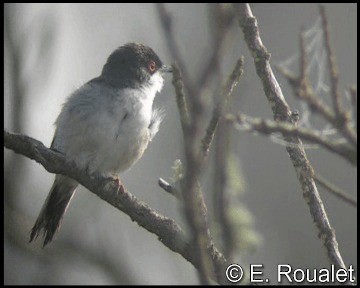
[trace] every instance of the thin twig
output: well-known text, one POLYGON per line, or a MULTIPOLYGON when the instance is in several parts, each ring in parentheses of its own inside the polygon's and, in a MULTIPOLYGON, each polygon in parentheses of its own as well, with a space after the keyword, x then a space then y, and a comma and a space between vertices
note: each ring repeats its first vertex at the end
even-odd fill
POLYGON ((303 30, 300 34, 300 68, 299 77, 297 77, 289 71, 283 67, 279 66, 276 67, 279 72, 286 78, 293 89, 297 97, 302 100, 306 101, 309 105, 311 110, 316 112, 323 116, 328 122, 333 123, 335 118, 335 115, 331 108, 322 101, 314 92, 309 82, 307 67, 308 66, 306 49, 304 35, 303 30))
POLYGON ((343 113, 341 102, 341 99, 338 86, 339 80, 339 76, 338 71, 335 60, 335 57, 330 44, 330 38, 329 27, 327 17, 325 12, 325 8, 323 5, 319 5, 319 9, 321 18, 324 37, 324 44, 326 52, 327 58, 328 68, 330 79, 331 94, 332 96, 334 110, 337 118, 341 120, 343 113))
MULTIPOLYGON (((253 118, 238 112, 237 117, 230 114, 225 117, 226 120, 231 123, 240 125, 240 129, 254 132, 258 132, 265 135, 268 135, 272 133, 281 133, 288 136, 296 136, 304 140, 308 140, 315 144, 318 144, 339 155, 349 160, 353 164, 355 165, 357 160, 357 151, 355 151, 345 143, 339 143, 333 142, 312 130, 294 126, 288 123, 282 123, 269 120, 265 120, 258 118, 253 118)), ((314 175, 314 180, 319 184, 341 199, 356 207, 357 207, 357 201, 343 191, 324 179, 324 178, 318 175, 314 175)))
POLYGON ((219 120, 223 112, 234 89, 239 81, 241 76, 242 76, 243 72, 244 57, 241 57, 237 62, 232 72, 229 76, 225 86, 224 86, 222 90, 222 94, 218 103, 214 109, 212 115, 212 117, 209 124, 204 137, 202 140, 202 146, 201 151, 203 155, 204 159, 208 154, 219 120))
POLYGON ((307 57, 305 41, 305 32, 303 29, 300 34, 300 75, 299 79, 301 82, 305 82, 306 83, 301 83, 298 85, 307 85, 309 80, 308 77, 308 73, 307 68, 308 66, 307 59, 308 61, 307 57))
POLYGON ((180 191, 179 191, 170 184, 163 179, 161 178, 159 178, 158 183, 159 186, 165 191, 179 200, 182 201, 182 195, 180 191))
POLYGON ((346 202, 355 207, 357 207, 357 200, 351 197, 350 195, 334 185, 321 176, 317 174, 314 175, 314 180, 320 185, 326 189, 331 193, 340 199, 346 202))
POLYGON ((349 114, 345 112, 342 106, 341 102, 341 98, 338 85, 339 81, 339 75, 338 70, 336 65, 335 56, 332 50, 330 43, 330 35, 328 22, 327 17, 325 12, 325 8, 323 5, 319 5, 320 17, 321 15, 324 38, 324 44, 326 51, 328 66, 330 81, 331 93, 333 101, 333 106, 335 113, 334 125, 338 128, 339 132, 343 134, 348 140, 356 146, 357 144, 357 135, 353 130, 350 125, 350 121, 349 114))
POLYGON ((332 152, 339 155, 350 163, 355 166, 357 165, 357 150, 355 149, 347 143, 340 143, 337 141, 333 141, 323 136, 318 132, 307 128, 299 127, 287 122, 278 122, 269 120, 265 120, 260 118, 254 118, 239 112, 236 116, 232 115, 227 115, 226 117, 227 121, 234 123, 239 124, 242 130, 246 130, 254 132, 258 132, 265 135, 268 135, 272 133, 281 133, 289 137, 298 137, 304 140, 309 141, 314 144, 318 144, 323 147, 332 152))
MULTIPOLYGON (((184 91, 184 86, 181 73, 176 63, 172 64, 173 72, 173 76, 172 83, 175 89, 176 99, 178 109, 180 117, 180 121, 183 132, 185 134, 190 124, 190 122, 188 110, 185 96, 184 91)), ((160 178, 158 182, 159 186, 165 191, 169 193, 174 196, 180 200, 183 200, 181 193, 176 189, 171 186, 171 185, 161 178, 160 178)))
POLYGON ((354 129, 357 131, 357 91, 356 87, 351 87, 349 90, 351 98, 352 108, 353 117, 355 125, 354 129))
MULTIPOLYGON (((329 37, 328 33, 327 20, 325 19, 324 27, 326 27, 324 32, 327 36, 325 43, 328 56, 328 64, 330 72, 331 90, 333 101, 333 108, 323 102, 320 97, 317 96, 313 90, 308 78, 307 67, 308 69, 304 32, 300 33, 300 68, 299 77, 297 77, 283 67, 277 66, 277 70, 287 79, 294 92, 295 96, 307 103, 312 111, 319 114, 321 116, 329 123, 336 128, 339 133, 344 136, 355 149, 357 145, 357 133, 351 128, 349 114, 343 111, 340 100, 340 95, 338 91, 338 72, 334 60, 334 56, 331 50, 328 37, 329 37)), ((324 10, 320 9, 323 17, 326 18, 324 10)))
POLYGON ((172 83, 175 89, 176 96, 176 100, 180 116, 181 125, 183 130, 183 133, 187 133, 186 132, 190 123, 190 121, 188 109, 184 92, 184 84, 182 80, 182 76, 178 66, 175 62, 172 66, 173 70, 173 76, 172 83))
POLYGON ((307 102, 311 110, 317 113, 323 117, 339 131, 339 133, 346 137, 354 148, 356 148, 357 142, 357 137, 355 131, 352 130, 349 125, 346 125, 340 130, 337 124, 336 116, 332 109, 327 105, 315 94, 313 90, 309 84, 306 80, 301 80, 295 76, 291 72, 287 70, 282 67, 277 66, 277 70, 287 79, 290 85, 293 89, 295 96, 307 102))

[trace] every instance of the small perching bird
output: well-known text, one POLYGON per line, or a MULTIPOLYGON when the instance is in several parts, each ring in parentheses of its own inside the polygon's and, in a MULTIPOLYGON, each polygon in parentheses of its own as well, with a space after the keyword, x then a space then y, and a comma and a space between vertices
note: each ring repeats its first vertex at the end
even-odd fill
MULTIPOLYGON (((171 68, 162 64, 160 59, 152 49, 141 44, 130 43, 116 49, 108 58, 100 76, 91 80, 72 93, 63 106, 62 110, 55 123, 56 129, 51 148, 64 154, 66 158, 75 162, 79 168, 87 169, 90 174, 95 172, 107 177, 116 177, 119 173, 128 169, 142 156, 149 143, 157 133, 164 114, 161 109, 153 108, 153 103, 156 93, 162 90, 164 82, 162 74, 166 72, 171 72, 171 68)), ((61 223, 62 219, 79 183, 69 177, 58 174, 46 199, 30 235, 30 242, 39 235, 42 229, 44 234, 43 246, 47 245, 53 238, 61 223)))

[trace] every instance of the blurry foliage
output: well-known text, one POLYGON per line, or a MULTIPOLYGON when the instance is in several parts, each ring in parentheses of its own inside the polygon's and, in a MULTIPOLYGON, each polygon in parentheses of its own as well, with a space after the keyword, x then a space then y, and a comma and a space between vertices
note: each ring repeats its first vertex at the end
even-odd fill
MULTIPOLYGON (((225 210, 227 220, 231 226, 232 234, 229 245, 234 248, 236 255, 246 255, 255 252, 258 247, 262 244, 262 237, 256 229, 254 216, 244 203, 243 200, 247 189, 245 180, 241 171, 239 160, 238 156, 231 152, 230 152, 226 162, 226 166, 227 182, 225 190, 225 194, 227 198, 227 206, 225 210)), ((216 221, 212 221, 212 229, 214 236, 224 245, 221 235, 221 226, 223 224, 216 216, 216 221)))

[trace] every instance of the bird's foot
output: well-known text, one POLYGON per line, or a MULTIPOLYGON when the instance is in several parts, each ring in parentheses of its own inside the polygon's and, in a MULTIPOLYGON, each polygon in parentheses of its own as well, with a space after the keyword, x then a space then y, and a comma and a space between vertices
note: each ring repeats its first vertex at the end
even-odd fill
POLYGON ((109 180, 110 180, 114 182, 116 182, 114 183, 118 186, 122 185, 119 177, 115 176, 111 176, 107 178, 109 178, 109 180))

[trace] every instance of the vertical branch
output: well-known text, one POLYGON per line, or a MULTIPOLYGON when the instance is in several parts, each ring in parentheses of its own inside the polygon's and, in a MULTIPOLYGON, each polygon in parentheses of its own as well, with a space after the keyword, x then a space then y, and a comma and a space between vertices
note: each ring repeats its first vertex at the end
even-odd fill
POLYGON ((335 111, 336 116, 340 121, 343 116, 342 111, 341 98, 338 90, 339 90, 338 86, 339 78, 338 70, 336 66, 335 57, 332 50, 330 43, 330 37, 328 21, 326 16, 325 9, 324 5, 319 5, 319 9, 322 22, 322 26, 324 35, 324 44, 326 52, 327 57, 328 69, 330 78, 331 92, 333 102, 333 106, 335 111))
MULTIPOLYGON (((170 52, 178 66, 184 78, 184 87, 187 93, 186 102, 183 93, 181 76, 178 69, 174 66, 175 70, 173 83, 175 84, 178 105, 181 116, 182 126, 184 134, 184 145, 186 165, 185 174, 182 188, 185 212, 195 247, 198 252, 199 266, 199 276, 202 284, 210 284, 209 280, 214 273, 218 276, 221 272, 223 275, 222 267, 213 267, 208 248, 213 245, 208 226, 207 217, 207 210, 203 196, 200 187, 199 179, 204 166, 204 157, 201 152, 204 145, 200 137, 202 124, 204 120, 206 103, 205 92, 209 81, 215 74, 219 72, 219 59, 223 52, 224 44, 224 40, 229 26, 234 18, 230 10, 221 5, 209 6, 210 12, 220 17, 215 17, 216 27, 214 36, 215 41, 210 47, 208 61, 200 74, 198 82, 194 83, 190 80, 175 41, 172 26, 171 18, 163 4, 157 4, 159 16, 168 46, 170 52)), ((207 148, 205 148, 207 154, 207 152, 223 108, 231 92, 239 77, 240 64, 238 64, 236 73, 232 82, 228 85, 224 91, 222 96, 224 103, 220 103, 218 108, 214 113, 214 119, 211 123, 211 127, 206 142, 207 148)))
MULTIPOLYGON (((299 37, 300 39, 300 81, 303 82, 308 82, 308 73, 307 69, 308 65, 307 58, 305 41, 304 32, 304 30, 302 30, 299 37)), ((302 84, 303 83, 300 83, 300 87, 302 84)))
POLYGON ((173 78, 172 83, 175 89, 177 106, 179 111, 180 116, 180 120, 183 132, 185 134, 187 130, 190 122, 189 114, 186 101, 185 95, 183 90, 184 86, 182 79, 181 73, 177 64, 176 63, 172 65, 173 71, 173 78))
POLYGON ((330 81, 331 93, 333 102, 333 106, 335 114, 334 124, 343 135, 355 146, 357 145, 357 135, 350 126, 349 115, 344 111, 341 103, 341 99, 338 86, 339 78, 338 70, 335 61, 335 57, 330 44, 330 38, 329 27, 325 10, 324 6, 320 4, 319 8, 320 14, 322 20, 322 24, 324 36, 324 44, 326 52, 327 58, 330 81))
MULTIPOLYGON (((203 103, 201 97, 197 94, 198 90, 192 85, 187 73, 173 36, 174 34, 172 30, 171 19, 163 4, 157 4, 157 7, 161 22, 170 52, 175 61, 179 66, 183 74, 185 83, 188 93, 190 121, 185 125, 183 125, 186 164, 185 175, 182 187, 185 213, 193 241, 199 264, 198 267, 199 276, 201 284, 210 284, 210 280, 215 273, 212 261, 208 252, 208 248, 212 246, 212 241, 209 232, 207 220, 207 209, 200 188, 198 181, 201 171, 201 158, 199 157, 197 141, 200 129, 200 124, 203 114, 203 103)), ((173 83, 181 83, 180 73, 175 73, 173 83)), ((180 112, 182 115, 184 112, 184 101, 178 101, 180 112)), ((181 95, 181 85, 177 85, 177 95, 181 95)))
POLYGON ((174 69, 173 80, 176 92, 178 108, 180 112, 184 138, 185 142, 186 166, 184 182, 182 184, 182 193, 185 212, 192 235, 196 253, 199 264, 199 276, 201 284, 210 284, 210 279, 214 273, 212 263, 207 252, 207 248, 211 246, 212 242, 209 233, 207 219, 207 210, 200 188, 197 178, 200 168, 200 160, 198 156, 196 144, 193 137, 189 136, 189 131, 194 131, 193 120, 189 123, 188 119, 187 110, 182 91, 183 84, 182 83, 181 75, 176 65, 172 65, 174 69))

